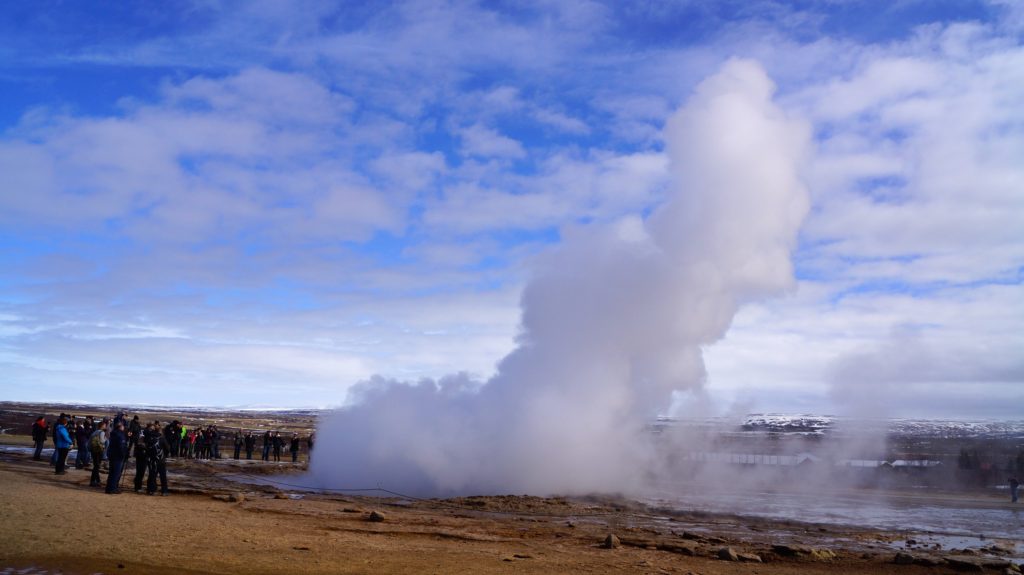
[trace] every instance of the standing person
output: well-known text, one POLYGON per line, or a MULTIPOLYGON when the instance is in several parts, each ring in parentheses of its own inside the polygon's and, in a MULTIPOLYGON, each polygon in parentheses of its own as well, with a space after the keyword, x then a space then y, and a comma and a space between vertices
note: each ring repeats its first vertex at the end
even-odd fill
POLYGON ((179 457, 186 458, 188 454, 188 446, 187 442, 188 438, 188 429, 182 422, 180 431, 179 444, 177 451, 177 456, 179 457))
POLYGON ((121 494, 119 486, 125 460, 128 453, 127 439, 125 429, 124 419, 122 418, 116 422, 115 428, 111 431, 107 453, 109 464, 108 478, 105 492, 109 494, 121 494))
POLYGON ((272 440, 272 436, 269 430, 263 434, 262 441, 262 461, 269 461, 269 457, 271 446, 272 440))
POLYGON ((293 433, 293 435, 290 441, 290 451, 293 463, 297 462, 298 453, 299 451, 300 441, 297 433, 293 433))
POLYGON ((107 426, 106 422, 100 422, 97 427, 90 436, 88 443, 88 447, 91 454, 92 466, 92 470, 89 487, 98 487, 102 485, 100 478, 100 470, 103 457, 103 452, 107 441, 106 432, 107 426))
POLYGON ((53 440, 54 448, 50 460, 50 466, 54 467, 57 465, 57 461, 59 452, 58 447, 58 439, 56 431, 56 427, 58 423, 62 420, 64 421, 65 429, 66 429, 67 414, 61 412, 57 419, 57 423, 55 423, 54 427, 54 431, 52 439, 53 440))
POLYGON ((311 461, 312 454, 314 443, 314 438, 315 432, 311 432, 307 439, 307 459, 311 461))
POLYGON ((67 428, 67 417, 62 415, 59 419, 54 431, 54 441, 57 454, 55 465, 56 469, 55 473, 59 475, 65 474, 66 460, 72 444, 72 440, 67 428))
POLYGON ((211 457, 214 459, 220 459, 219 447, 220 439, 220 434, 218 429, 216 425, 212 425, 210 428, 210 435, 211 457))
POLYGON ((135 460, 135 473, 133 485, 136 494, 141 491, 144 478, 148 467, 148 463, 146 451, 146 436, 153 433, 153 427, 150 423, 145 429, 141 429, 137 435, 133 445, 135 460))
POLYGON ((32 438, 35 445, 35 449, 33 457, 34 460, 39 461, 42 459, 41 454, 48 434, 49 428, 48 424, 44 416, 39 416, 33 424, 32 427, 32 438))
POLYGON ((88 444, 89 440, 96 428, 93 416, 89 415, 85 417, 84 423, 86 442, 86 448, 84 456, 84 464, 87 469, 91 464, 92 457, 91 456, 91 449, 88 444))
POLYGON ((86 467, 89 433, 85 426, 84 422, 78 422, 75 427, 75 438, 76 452, 75 469, 82 469, 86 467))
POLYGON ((167 484, 166 461, 171 445, 165 436, 159 433, 145 434, 145 447, 148 471, 147 488, 147 495, 154 495, 156 491, 157 476, 159 476, 162 496, 167 494, 168 490, 167 484))
POLYGON ((253 435, 253 432, 251 430, 246 432, 246 436, 242 438, 242 442, 246 445, 246 459, 253 459, 253 448, 256 447, 256 439, 253 435))
POLYGON ((1010 489, 1011 499, 1012 504, 1018 502, 1018 491, 1020 483, 1016 477, 1012 477, 1008 479, 1010 489))
POLYGON ((134 415, 127 428, 127 441, 130 446, 134 446, 137 442, 142 432, 142 426, 138 414, 134 415))
POLYGON ((234 435, 234 460, 240 460, 240 454, 243 444, 243 439, 241 434, 241 430, 237 430, 234 435))
POLYGON ((273 435, 272 445, 273 449, 274 461, 279 463, 283 446, 283 440, 280 435, 280 432, 275 431, 273 435))
POLYGON ((246 459, 251 461, 256 441, 256 439, 251 430, 248 430, 244 438, 244 441, 246 453, 246 459))

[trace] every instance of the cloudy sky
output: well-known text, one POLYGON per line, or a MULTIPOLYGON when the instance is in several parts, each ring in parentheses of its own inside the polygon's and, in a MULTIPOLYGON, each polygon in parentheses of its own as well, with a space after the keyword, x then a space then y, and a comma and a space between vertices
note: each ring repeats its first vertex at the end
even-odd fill
POLYGON ((726 411, 847 412, 914 416, 1019 417, 1024 391, 1024 8, 1011 0, 768 2, 233 2, 181 1, 135 5, 27 2, 8 5, 0 19, 0 399, 190 405, 324 406, 343 403, 349 386, 376 375, 408 381, 463 371, 483 381, 517 342, 520 296, 538 259, 559 245, 567 232, 654 214, 673 180, 665 147, 666 122, 704 80, 734 58, 758 62, 775 84, 774 102, 790 117, 812 127, 812 148, 801 175, 812 200, 793 257, 797 284, 788 294, 743 306, 723 339, 705 348, 708 409, 726 411))

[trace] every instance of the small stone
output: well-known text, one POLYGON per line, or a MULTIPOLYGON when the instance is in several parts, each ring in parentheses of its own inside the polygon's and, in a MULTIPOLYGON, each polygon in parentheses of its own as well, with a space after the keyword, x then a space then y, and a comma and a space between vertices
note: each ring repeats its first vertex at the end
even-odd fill
POLYGON ((289 497, 286 493, 282 492, 277 492, 273 495, 275 499, 289 499, 289 497))
POLYGON ((763 561, 759 554, 752 553, 737 553, 738 557, 741 562, 763 563, 763 561))
POLYGON ((608 549, 616 549, 621 546, 621 542, 619 538, 613 534, 609 534, 605 539, 602 545, 603 548, 608 549))
POLYGON ((739 557, 735 550, 730 547, 726 547, 718 550, 717 555, 718 559, 722 560, 731 561, 739 561, 739 557))
POLYGON ((233 502, 243 502, 245 499, 245 495, 239 492, 235 492, 228 495, 228 501, 233 502))
POLYGON ((381 512, 375 510, 370 513, 368 517, 368 521, 375 522, 382 522, 386 520, 386 516, 381 512))

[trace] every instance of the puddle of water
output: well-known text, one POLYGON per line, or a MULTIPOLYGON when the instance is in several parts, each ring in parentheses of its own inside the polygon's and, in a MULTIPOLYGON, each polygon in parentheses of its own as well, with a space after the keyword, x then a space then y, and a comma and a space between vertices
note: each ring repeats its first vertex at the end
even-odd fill
POLYGON ((1013 507, 1007 502, 1006 507, 993 506, 987 502, 977 503, 968 499, 946 506, 936 502, 886 501, 884 493, 876 497, 856 494, 832 495, 749 491, 751 492, 661 494, 653 500, 657 505, 671 507, 686 511, 701 511, 715 513, 724 513, 834 525, 913 533, 932 533, 937 536, 960 537, 982 541, 986 538, 1017 540, 1024 531, 1024 508, 1013 507))

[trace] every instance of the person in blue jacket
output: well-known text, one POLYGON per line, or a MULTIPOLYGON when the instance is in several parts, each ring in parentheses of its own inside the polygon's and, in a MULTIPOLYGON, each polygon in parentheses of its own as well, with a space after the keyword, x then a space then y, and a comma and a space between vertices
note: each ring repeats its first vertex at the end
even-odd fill
POLYGON ((128 450, 127 437, 125 431, 124 419, 117 420, 116 426, 110 435, 108 450, 108 461, 109 467, 107 483, 105 492, 109 494, 120 494, 120 481, 123 470, 124 462, 128 454, 128 450))
POLYGON ((55 447, 57 451, 56 463, 56 474, 61 475, 65 474, 66 460, 72 444, 71 436, 67 428, 67 416, 61 416, 54 430, 54 437, 55 447))

